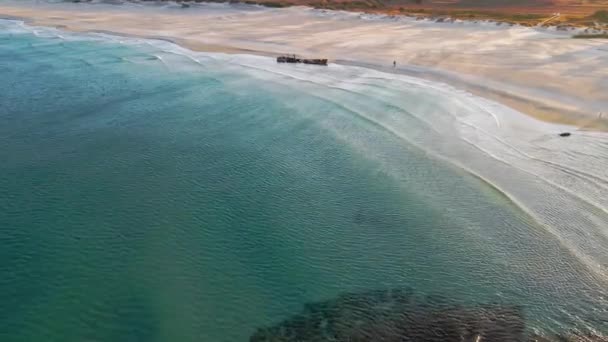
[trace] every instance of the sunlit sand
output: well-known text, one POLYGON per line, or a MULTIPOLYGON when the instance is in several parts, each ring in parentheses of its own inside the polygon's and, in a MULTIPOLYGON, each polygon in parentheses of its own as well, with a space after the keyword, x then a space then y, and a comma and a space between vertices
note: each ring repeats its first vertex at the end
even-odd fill
POLYGON ((380 18, 352 13, 321 11, 298 7, 283 9, 269 9, 242 5, 231 10, 224 4, 210 4, 183 9, 178 6, 136 5, 38 4, 33 7, 30 2, 0 4, 0 16, 22 18, 36 25, 53 26, 76 31, 101 31, 135 36, 167 39, 194 50, 203 51, 242 52, 267 55, 293 53, 316 57, 326 57, 345 64, 359 64, 441 81, 503 103, 522 112, 547 121, 576 125, 582 128, 604 130, 608 128, 607 114, 600 120, 600 113, 608 111, 608 43, 604 40, 570 39, 571 33, 486 23, 435 23, 407 18, 380 18), (391 68, 394 60, 398 68, 391 68))

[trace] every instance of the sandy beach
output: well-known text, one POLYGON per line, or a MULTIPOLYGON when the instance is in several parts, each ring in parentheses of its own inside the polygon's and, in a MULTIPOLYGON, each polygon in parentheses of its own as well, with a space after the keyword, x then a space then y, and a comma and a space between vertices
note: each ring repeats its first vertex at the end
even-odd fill
POLYGON ((125 4, 121 5, 57 3, 3 2, 0 6, 0 17, 22 19, 34 25, 49 26, 76 31, 93 31, 170 40, 193 50, 270 55, 292 53, 315 57, 326 57, 338 63, 359 65, 443 82, 499 102, 545 121, 574 125, 584 129, 608 130, 608 120, 598 119, 600 112, 608 112, 608 42, 600 39, 570 39, 571 33, 545 29, 470 22, 438 23, 404 17, 380 17, 354 13, 325 11, 299 7, 272 9, 255 6, 215 4, 194 5, 184 10, 178 4, 162 5, 125 4), (397 68, 392 68, 392 61, 397 61, 397 68), (128 7, 137 7, 137 11, 130 11, 128 7))
POLYGON ((239 341, 290 316, 295 308, 356 290, 417 288, 429 295, 446 293, 464 303, 505 303, 521 309, 530 334, 548 336, 570 333, 607 335, 608 290, 608 40, 571 38, 578 31, 465 21, 446 22, 299 7, 275 8, 238 4, 202 3, 183 8, 178 3, 108 0, 74 3, 51 0, 0 0, 0 69, 4 87, 0 92, 0 213, 9 262, 0 271, 7 308, 17 307, 0 324, 8 322, 4 340, 45 340, 114 340, 133 330, 163 334, 162 341, 239 341), (277 54, 331 59, 328 66, 276 63, 277 54))

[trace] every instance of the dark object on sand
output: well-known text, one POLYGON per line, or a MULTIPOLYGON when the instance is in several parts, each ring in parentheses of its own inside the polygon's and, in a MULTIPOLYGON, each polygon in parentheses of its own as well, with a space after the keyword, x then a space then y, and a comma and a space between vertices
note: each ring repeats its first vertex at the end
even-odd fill
POLYGON ((301 59, 295 57, 295 55, 293 56, 281 56, 277 57, 277 62, 280 63, 301 63, 301 59))
POLYGON ((304 59, 301 61, 305 64, 326 65, 325 66, 328 64, 328 60, 326 59, 304 59))
POLYGON ((281 56, 277 57, 277 62, 280 63, 301 63, 308 64, 321 65, 325 65, 325 67, 328 63, 328 59, 304 59, 298 58, 294 55, 292 56, 281 56))
POLYGON ((559 136, 562 137, 567 137, 571 136, 571 133, 567 132, 562 132, 564 133, 560 133, 559 136))

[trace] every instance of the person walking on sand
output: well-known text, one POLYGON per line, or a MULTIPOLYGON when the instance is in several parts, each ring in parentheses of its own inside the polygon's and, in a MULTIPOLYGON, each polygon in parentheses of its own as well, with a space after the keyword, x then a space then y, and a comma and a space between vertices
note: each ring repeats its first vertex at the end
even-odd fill
POLYGON ((395 69, 396 65, 396 61, 393 61, 393 66, 395 69))

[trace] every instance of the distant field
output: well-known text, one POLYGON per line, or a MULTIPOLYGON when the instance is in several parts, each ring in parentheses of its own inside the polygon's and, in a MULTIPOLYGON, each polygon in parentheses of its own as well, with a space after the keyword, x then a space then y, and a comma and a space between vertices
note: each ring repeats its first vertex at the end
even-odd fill
MULTIPOLYGON (((285 7, 297 5, 303 5, 323 9, 342 10, 392 14, 397 15, 412 15, 420 17, 448 17, 467 20, 492 20, 531 26, 540 24, 553 25, 560 25, 608 29, 608 0, 206 0, 210 2, 230 2, 254 4, 258 4, 270 7, 285 7), (553 15, 559 12, 559 16, 553 15)), ((194 0, 200 2, 204 0, 194 0)))
POLYGON ((295 4, 307 5, 320 8, 351 10, 358 10, 396 14, 409 14, 419 16, 448 16, 454 18, 473 20, 493 20, 528 25, 536 25, 544 22, 557 13, 561 15, 551 20, 546 24, 557 25, 565 24, 575 26, 593 27, 598 23, 608 23, 608 12, 604 13, 603 10, 608 10, 608 0, 258 0, 262 2, 277 2, 288 5, 295 4), (599 15, 593 13, 603 13, 599 15))
POLYGON ((551 14, 557 12, 567 15, 578 15, 583 16, 590 15, 596 11, 603 9, 608 10, 608 0, 257 0, 261 3, 272 3, 295 4, 305 5, 312 4, 331 6, 339 6, 339 4, 349 7, 355 7, 359 6, 373 8, 400 8, 416 10, 456 11, 465 10, 472 11, 476 10, 481 11, 494 11, 510 13, 520 13, 551 14))

